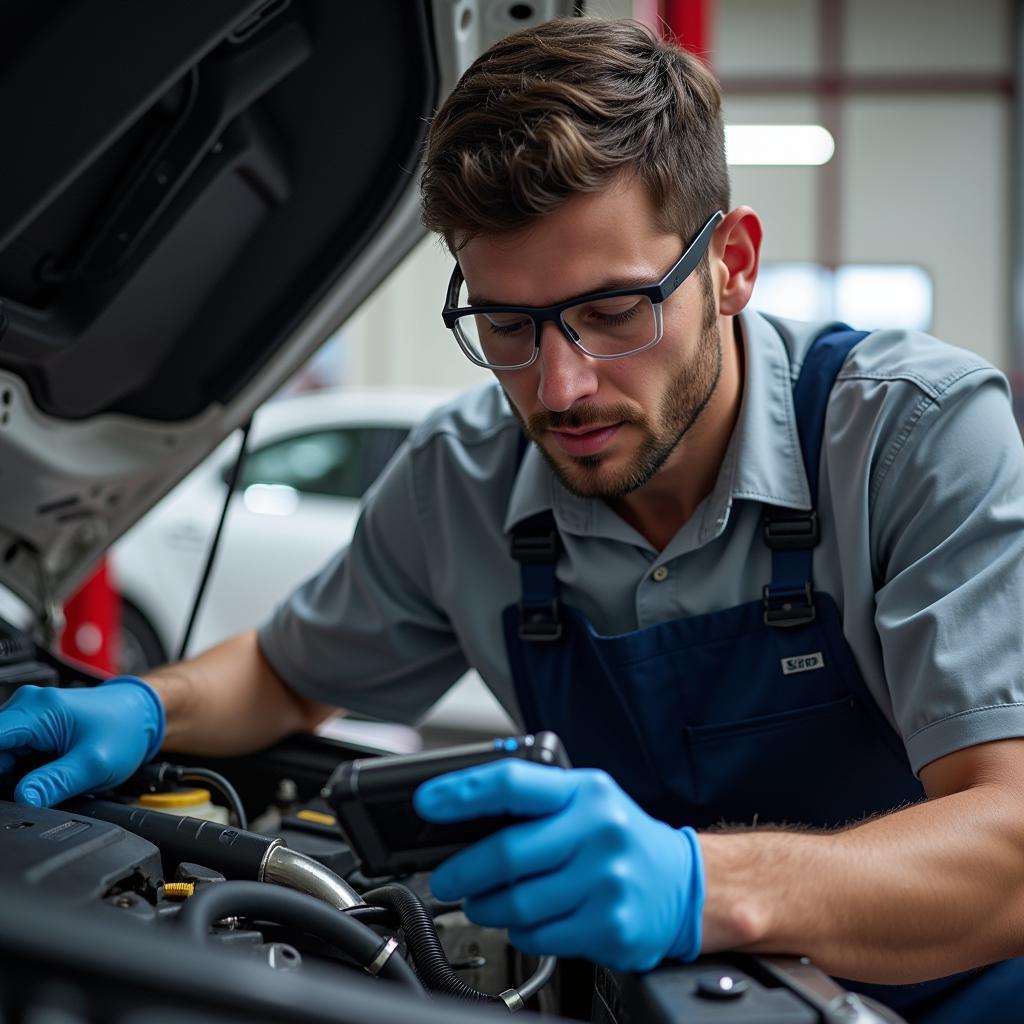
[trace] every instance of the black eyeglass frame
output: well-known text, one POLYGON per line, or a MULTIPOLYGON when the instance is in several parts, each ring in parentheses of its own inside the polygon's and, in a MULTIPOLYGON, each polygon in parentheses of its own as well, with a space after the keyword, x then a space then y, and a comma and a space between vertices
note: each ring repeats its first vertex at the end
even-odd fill
POLYGON ((654 284, 585 294, 549 307, 490 305, 459 307, 453 305, 464 280, 458 261, 453 269, 442 314, 445 326, 452 331, 461 349, 472 362, 485 368, 506 370, 527 368, 537 360, 543 324, 550 321, 555 322, 569 342, 591 357, 598 359, 615 359, 640 353, 654 347, 661 339, 663 330, 660 305, 689 277, 705 254, 715 230, 724 218, 724 213, 720 210, 714 213, 696 235, 680 257, 659 282, 654 284), (585 348, 573 328, 561 319, 565 310, 589 302, 633 295, 647 297, 653 304, 656 316, 657 334, 653 341, 629 352, 609 354, 594 354, 585 348), (522 363, 502 365, 485 362, 475 355, 461 337, 455 325, 460 318, 472 315, 485 315, 495 313, 515 313, 529 316, 534 322, 534 347, 530 358, 522 363))

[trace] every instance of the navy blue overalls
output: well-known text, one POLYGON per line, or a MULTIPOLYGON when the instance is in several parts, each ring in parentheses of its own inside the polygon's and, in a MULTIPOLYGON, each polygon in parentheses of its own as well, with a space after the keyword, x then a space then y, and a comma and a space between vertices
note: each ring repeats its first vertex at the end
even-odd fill
MULTIPOLYGON (((579 611, 560 602, 555 570, 561 547, 553 515, 547 510, 516 526, 511 551, 522 567, 522 601, 504 610, 503 626, 519 704, 528 730, 550 729, 560 735, 575 766, 606 769, 648 813, 675 826, 705 827, 717 823, 787 823, 831 827, 924 799, 925 794, 909 765, 904 746, 868 691, 842 633, 841 619, 833 598, 812 588, 812 555, 820 535, 816 513, 819 457, 828 397, 848 352, 866 335, 833 324, 817 337, 805 360, 794 391, 796 418, 812 505, 809 513, 765 506, 764 539, 772 553, 772 578, 763 591, 763 599, 720 611, 665 622, 622 635, 600 636, 579 611)), ((939 1024, 956 1021, 1015 1022, 1024 1019, 1024 961, 1014 960, 989 969, 914 986, 882 986, 843 982, 888 1004, 911 1020, 939 1024)))

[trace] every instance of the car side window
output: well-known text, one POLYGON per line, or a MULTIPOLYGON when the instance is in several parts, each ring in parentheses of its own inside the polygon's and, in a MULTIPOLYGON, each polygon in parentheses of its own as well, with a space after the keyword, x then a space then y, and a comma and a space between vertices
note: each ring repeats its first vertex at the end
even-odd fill
POLYGON ((244 466, 240 486, 242 490, 254 484, 285 485, 301 493, 359 500, 409 432, 404 428, 368 427, 334 428, 299 434, 271 442, 250 452, 244 466))

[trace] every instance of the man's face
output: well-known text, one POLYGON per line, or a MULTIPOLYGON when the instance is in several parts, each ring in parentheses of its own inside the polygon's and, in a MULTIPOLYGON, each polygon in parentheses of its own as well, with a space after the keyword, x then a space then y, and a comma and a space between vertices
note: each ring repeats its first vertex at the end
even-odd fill
MULTIPOLYGON (((587 497, 620 498, 645 485, 664 465, 680 463, 679 443, 713 395, 722 366, 722 347, 715 296, 708 277, 696 271, 663 304, 664 331, 660 342, 648 351, 612 360, 593 359, 571 344, 554 323, 545 324, 537 360, 526 369, 494 371, 526 433, 538 444, 557 476, 571 492, 587 497)), ((467 243, 458 255, 472 302, 545 307, 586 293, 657 282, 680 256, 686 241, 658 226, 648 192, 640 182, 628 178, 599 193, 577 195, 530 229, 499 236, 480 236, 467 243)))

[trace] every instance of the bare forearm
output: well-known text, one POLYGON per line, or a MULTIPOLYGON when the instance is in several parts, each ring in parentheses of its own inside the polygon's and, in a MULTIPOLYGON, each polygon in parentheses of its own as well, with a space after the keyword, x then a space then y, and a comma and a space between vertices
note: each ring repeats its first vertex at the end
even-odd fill
POLYGON ((233 637, 187 661, 166 666, 147 674, 145 678, 161 697, 168 718, 164 749, 192 754, 225 755, 248 752, 268 745, 296 731, 311 729, 334 709, 307 701, 288 689, 261 655, 254 630, 233 637))
POLYGON ((785 832, 705 833, 701 837, 707 873, 704 951, 741 947, 751 951, 807 954, 831 974, 886 984, 919 981, 1024 953, 1024 835, 1014 793, 993 784, 955 793, 840 832, 823 834, 785 832))

